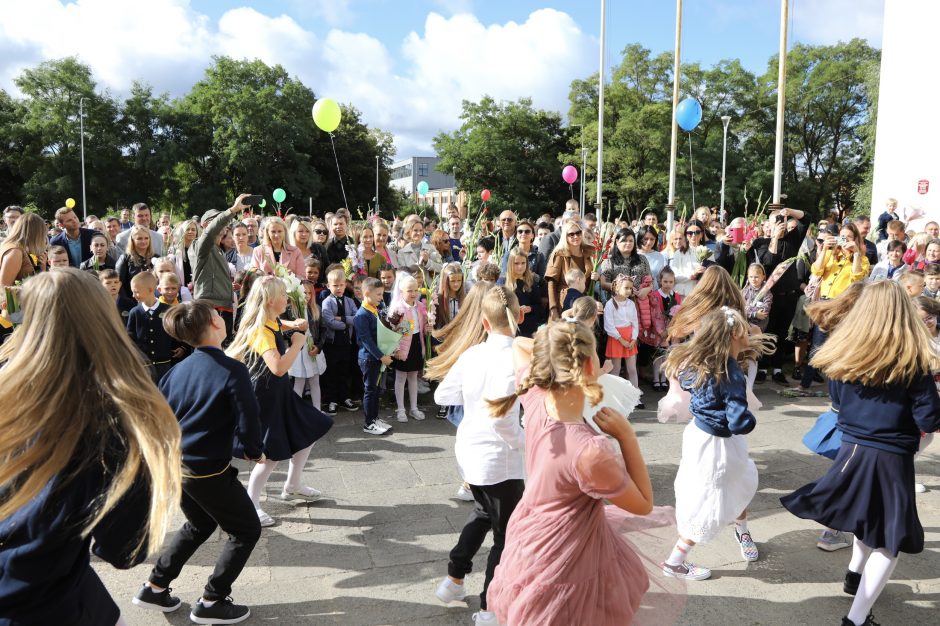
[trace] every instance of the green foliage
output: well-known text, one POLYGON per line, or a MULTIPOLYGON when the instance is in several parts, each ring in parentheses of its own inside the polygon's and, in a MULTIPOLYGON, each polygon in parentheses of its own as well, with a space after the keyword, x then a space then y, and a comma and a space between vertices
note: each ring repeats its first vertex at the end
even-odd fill
POLYGON ((568 149, 568 136, 559 114, 533 109, 531 100, 524 98, 514 102, 496 103, 490 96, 485 96, 477 103, 464 101, 460 128, 452 133, 441 133, 435 137, 433 146, 441 160, 437 169, 447 172, 455 171, 459 186, 473 198, 478 198, 481 190, 487 187, 492 193, 494 206, 498 205, 498 210, 511 209, 524 216, 536 216, 546 211, 556 212, 569 196, 569 191, 561 180, 559 156, 568 149))
MULTIPOLYGON (((329 135, 314 127, 310 112, 316 94, 280 67, 219 56, 187 96, 173 101, 167 95, 155 95, 149 86, 135 82, 123 103, 97 89, 89 68, 73 58, 47 62, 25 71, 15 82, 26 98, 18 101, 0 90, 0 193, 5 200, 36 204, 47 217, 70 196, 81 202, 79 99, 84 97, 86 187, 89 213, 103 214, 111 207, 126 207, 138 201, 146 201, 158 212, 201 213, 210 207, 228 206, 234 196, 245 190, 269 196, 274 187, 282 187, 289 193, 283 209, 306 214, 310 197, 318 213, 344 206, 329 135)), ((379 193, 384 209, 398 210, 398 199, 389 192, 389 170, 393 149, 391 134, 365 126, 357 109, 344 106, 342 122, 334 137, 350 211, 368 213, 374 205, 376 160, 379 156, 379 193)))

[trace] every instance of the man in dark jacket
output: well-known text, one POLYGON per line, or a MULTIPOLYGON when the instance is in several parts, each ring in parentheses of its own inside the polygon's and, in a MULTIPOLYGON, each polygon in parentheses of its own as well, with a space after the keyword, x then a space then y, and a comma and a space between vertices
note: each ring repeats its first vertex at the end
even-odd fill
POLYGON ((80 227, 80 222, 72 209, 62 207, 56 211, 55 216, 56 223, 63 230, 50 240, 50 245, 59 245, 67 250, 69 258, 69 265, 76 268, 80 267, 81 263, 91 258, 91 240, 97 231, 80 227))

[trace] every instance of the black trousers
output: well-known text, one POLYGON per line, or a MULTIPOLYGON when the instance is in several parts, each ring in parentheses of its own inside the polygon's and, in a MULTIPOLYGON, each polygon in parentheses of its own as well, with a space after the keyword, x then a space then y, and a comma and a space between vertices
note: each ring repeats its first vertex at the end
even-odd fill
POLYGON ((229 535, 203 593, 203 599, 211 601, 220 600, 231 594, 232 585, 244 567, 261 533, 261 527, 254 507, 244 487, 238 479, 238 472, 234 467, 230 467, 221 474, 207 478, 183 478, 181 508, 187 520, 169 545, 159 557, 149 578, 150 582, 160 587, 167 587, 180 573, 184 565, 200 546, 220 527, 229 535))
POLYGON ((328 367, 321 378, 322 403, 326 404, 331 403, 340 403, 347 399, 353 399, 351 380, 358 377, 356 370, 355 346, 344 340, 339 340, 324 346, 324 353, 328 367))
POLYGON ((762 360, 761 367, 765 368, 769 366, 775 369, 782 368, 784 357, 786 353, 784 344, 787 340, 789 329, 793 319, 800 294, 798 291, 775 295, 771 307, 768 318, 767 333, 775 335, 777 339, 775 351, 762 360))
POLYGON ((524 491, 524 481, 520 479, 512 479, 493 485, 481 486, 469 485, 476 502, 472 510, 455 546, 449 554, 448 575, 461 580, 472 571, 472 560, 482 545, 487 533, 492 529, 493 535, 493 545, 489 553, 485 575, 483 590, 480 596, 481 610, 487 610, 486 593, 503 550, 508 522, 524 491))

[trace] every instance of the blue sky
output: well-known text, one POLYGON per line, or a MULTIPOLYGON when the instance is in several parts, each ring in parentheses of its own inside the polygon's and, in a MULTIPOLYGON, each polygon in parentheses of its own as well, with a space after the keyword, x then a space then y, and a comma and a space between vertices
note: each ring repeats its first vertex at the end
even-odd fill
MULTIPOLYGON (((120 96, 135 78, 176 96, 186 92, 217 53, 280 63, 320 95, 351 103, 361 110, 366 123, 393 132, 401 155, 427 154, 434 134, 457 127, 461 101, 489 94, 500 100, 531 96, 538 107, 566 112, 569 82, 597 71, 600 0, 557 1, 517 0, 79 0, 64 2, 57 0, 0 0, 0 87, 14 92, 13 79, 22 69, 47 59, 75 54, 91 66, 101 86, 120 96)), ((683 59, 708 65, 725 58, 740 58, 747 69, 760 74, 778 47, 779 0, 685 0, 683 27, 683 59)), ((830 43, 859 36, 879 47, 884 0, 791 0, 791 42, 830 43)), ((673 49, 675 6, 674 0, 608 1, 607 63, 615 64, 626 44, 638 42, 657 53, 673 49)))

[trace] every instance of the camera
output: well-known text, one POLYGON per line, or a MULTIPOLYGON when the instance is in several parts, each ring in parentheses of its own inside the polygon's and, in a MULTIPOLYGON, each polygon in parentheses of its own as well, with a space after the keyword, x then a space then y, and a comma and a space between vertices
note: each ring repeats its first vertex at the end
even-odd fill
POLYGON ((840 235, 836 237, 835 241, 836 245, 841 246, 845 246, 847 242, 847 240, 844 236, 840 235))

